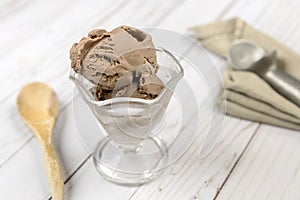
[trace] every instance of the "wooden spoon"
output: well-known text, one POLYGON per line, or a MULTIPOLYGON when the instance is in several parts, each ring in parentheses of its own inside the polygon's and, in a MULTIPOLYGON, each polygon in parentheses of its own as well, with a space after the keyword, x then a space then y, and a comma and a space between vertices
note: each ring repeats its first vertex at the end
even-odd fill
POLYGON ((53 200, 63 200, 64 188, 63 190, 64 185, 60 166, 56 156, 52 142, 52 131, 57 117, 59 112, 59 102, 57 97, 54 91, 47 85, 43 83, 38 82, 34 82, 24 86, 21 90, 17 98, 17 104, 18 110, 21 116, 30 129, 34 132, 40 143, 43 151, 47 174, 52 194, 53 200))

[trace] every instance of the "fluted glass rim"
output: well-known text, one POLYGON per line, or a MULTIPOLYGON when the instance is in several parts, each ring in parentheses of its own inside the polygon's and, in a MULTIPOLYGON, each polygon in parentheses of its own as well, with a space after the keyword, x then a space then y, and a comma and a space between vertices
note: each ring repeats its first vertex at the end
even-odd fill
POLYGON ((164 48, 160 47, 156 47, 155 50, 161 52, 165 53, 171 61, 175 64, 177 75, 175 79, 168 82, 165 86, 161 92, 156 98, 152 99, 145 99, 133 97, 120 97, 112 98, 105 100, 98 101, 94 99, 91 95, 91 94, 79 79, 80 75, 81 77, 82 75, 78 73, 76 73, 72 68, 69 75, 69 79, 74 82, 79 92, 84 99, 86 101, 90 104, 100 107, 118 103, 135 103, 149 105, 155 104, 161 101, 162 100, 169 89, 168 85, 169 86, 171 82, 176 81, 184 76, 184 72, 183 68, 180 63, 171 52, 170 52, 164 48))

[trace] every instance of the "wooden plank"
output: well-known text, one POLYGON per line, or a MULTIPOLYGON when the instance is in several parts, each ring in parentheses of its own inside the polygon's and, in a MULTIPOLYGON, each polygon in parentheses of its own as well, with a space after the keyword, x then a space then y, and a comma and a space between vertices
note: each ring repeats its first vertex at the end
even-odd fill
MULTIPOLYGON (((25 130, 23 124, 18 115, 15 104, 16 95, 18 91, 25 84, 30 81, 42 81, 49 82, 59 95, 62 108, 70 102, 72 95, 73 87, 67 77, 67 73, 69 64, 68 57, 68 50, 72 42, 68 40, 68 34, 71 34, 73 30, 61 33, 61 31, 67 23, 77 23, 76 27, 86 23, 90 16, 81 20, 74 18, 76 14, 87 9, 77 3, 76 9, 67 13, 60 21, 56 21, 51 25, 50 21, 48 28, 55 30, 53 34, 44 29, 41 29, 41 36, 34 36, 28 41, 22 44, 22 37, 16 37, 18 42, 20 42, 20 46, 16 46, 16 49, 8 54, 12 57, 11 58, 5 57, 0 61, 3 66, 11 66, 6 68, 5 67, 2 74, 6 83, 1 83, 1 87, 3 92, 1 96, 1 105, 0 109, 2 113, 8 113, 0 117, 3 124, 0 128, 1 132, 0 139, 0 163, 4 163, 6 159, 29 139, 31 135, 28 131, 23 134, 20 134, 20 130, 25 130), (60 32, 61 36, 61 41, 66 40, 69 42, 54 44, 47 43, 43 48, 40 44, 48 37, 43 34, 50 35, 54 34, 57 38, 60 32), (48 45, 54 45, 50 48, 46 48, 48 45), (4 76, 11 77, 8 79, 4 78, 4 76), (15 63, 10 61, 10 59, 16 61, 15 63), (25 51, 29 56, 24 55, 25 51), (57 55, 61 55, 58 59, 57 55), (30 51, 34 49, 34 52, 30 51)), ((96 15, 100 10, 96 9, 89 11, 89 15, 96 15)), ((44 9, 37 6, 33 8, 29 7, 29 13, 31 9, 44 9)), ((46 4, 40 4, 46 7, 51 6, 46 4)), ((38 33, 38 27, 33 30, 38 33)), ((15 32, 12 28, 11 32, 15 32)))
POLYGON ((242 198, 251 199, 299 199, 300 193, 299 189, 300 179, 300 159, 297 152, 299 152, 300 139, 299 132, 295 131, 287 130, 275 127, 264 125, 258 131, 246 152, 229 178, 229 179, 219 194, 217 199, 238 199, 242 198))
POLYGON ((244 121, 228 117, 223 132, 222 138, 220 142, 209 156, 202 160, 200 160, 198 156, 199 148, 199 141, 195 140, 195 142, 184 156, 169 169, 165 171, 163 176, 151 183, 147 185, 140 187, 130 199, 193 199, 194 197, 198 197, 202 199, 212 199, 218 191, 218 188, 222 183, 230 170, 234 165, 243 149, 247 144, 248 141, 257 127, 257 124, 244 121))
POLYGON ((215 1, 202 2, 195 0, 190 0, 181 5, 175 12, 171 14, 165 19, 160 23, 160 27, 178 32, 184 34, 189 34, 189 28, 200 24, 209 23, 220 18, 224 14, 222 13, 227 11, 227 6, 230 6, 236 0, 228 0, 221 2, 215 1))
MULTIPOLYGON (((195 154, 193 155, 197 155, 197 153, 199 150, 197 147, 195 150, 194 148, 195 154)), ((88 198, 94 199, 95 198, 96 200, 97 197, 93 195, 92 195, 88 198)), ((145 198, 143 196, 139 196, 139 198, 145 198)), ((71 184, 79 184, 77 183, 70 183, 71 184)), ((252 133, 251 132, 251 130, 249 130, 249 133, 252 133)), ((95 177, 97 176, 93 177, 95 179, 98 177, 95 177)), ((77 191, 73 191, 74 193, 77 191)), ((249 124, 247 121, 248 125, 249 125, 249 124)), ((246 134, 247 136, 248 134, 248 133, 246 134)), ((88 172, 89 171, 85 172, 88 173, 88 172)), ((69 182, 68 184, 66 185, 69 185, 69 182)), ((213 192, 212 195, 214 194, 213 192)), ((85 176, 84 174, 83 176, 85 176)), ((86 184, 88 184, 87 182, 86 184)), ((221 7, 220 6, 220 8, 221 8, 221 7)), ((195 9, 196 9, 196 8, 195 7, 195 9)), ((176 13, 177 13, 177 12, 176 11, 176 13)), ((180 15, 179 14, 179 16, 180 16, 180 15)), ((191 17, 191 19, 192 19, 192 18, 191 17)), ((219 64, 220 64, 220 63, 219 62, 219 64)), ((255 125, 254 124, 254 126, 255 126, 255 125)), ((253 127, 252 126, 252 128, 253 128, 253 127)), ((252 131, 253 133, 253 130, 252 131)), ((252 134, 249 134, 250 135, 252 134)), ((75 176, 76 176, 76 175, 75 174, 75 176)), ((89 178, 89 180, 90 180, 90 179, 89 178)), ((92 180, 92 182, 93 182, 93 181, 92 180)), ((78 190, 78 192, 79 192, 79 191, 78 190)))
MULTIPOLYGON (((161 191, 150 185, 144 186, 138 190, 132 198, 143 198, 142 192, 144 191, 148 197, 155 197, 160 195, 165 198, 171 197, 174 198, 181 197, 188 198, 194 196, 191 194, 197 193, 201 197, 213 197, 215 194, 218 188, 223 182, 227 174, 235 164, 244 147, 246 146, 248 141, 252 136, 257 124, 253 124, 245 121, 239 122, 239 120, 233 119, 229 119, 228 126, 237 126, 236 131, 231 132, 231 129, 228 128, 221 141, 220 146, 217 147, 216 152, 211 155, 210 159, 204 161, 198 162, 196 158, 192 156, 192 160, 184 168, 189 172, 190 170, 196 172, 197 176, 190 172, 185 175, 180 165, 176 165, 175 171, 177 174, 173 176, 172 171, 167 171, 165 176, 166 180, 162 185, 164 186, 161 191), (183 196, 184 194, 174 190, 183 187, 184 191, 187 196, 183 196), (232 144, 228 139, 229 138, 235 141, 232 144), (241 128, 246 128, 244 133, 241 128), (182 183, 188 182, 187 186, 182 183), (191 183, 187 180, 191 180, 192 185, 188 184, 191 183), (218 157, 218 153, 223 156, 218 157), (240 131, 244 134, 239 135, 240 131), (222 154, 223 150, 227 153, 222 154), (203 177, 204 172, 207 176, 203 177), (217 160, 209 160, 214 158, 217 160), (212 166, 208 165, 212 162, 212 166), (167 179, 168 175, 171 178, 167 179), (225 148, 229 149, 227 152, 225 148), (197 171, 199 167, 201 170, 197 171), (151 190, 148 192, 144 190, 151 190), (238 138, 235 140, 235 136, 238 138), (207 161, 206 164, 203 162, 207 161), (204 184, 200 183, 203 181, 204 184), (224 157, 225 154, 226 160, 224 157)), ((47 62, 43 64, 41 68, 36 67, 39 62, 29 64, 29 67, 32 66, 30 73, 25 73, 25 78, 21 77, 16 77, 12 80, 21 79, 21 81, 10 94, 8 100, 16 90, 25 82, 32 79, 35 74, 40 79, 46 78, 47 81, 51 81, 56 89, 61 93, 65 92, 61 97, 64 105, 68 105, 69 99, 72 94, 72 90, 66 91, 64 89, 71 86, 67 82, 66 78, 61 75, 66 74, 67 70, 58 70, 60 67, 68 64, 67 58, 64 58, 67 53, 65 50, 54 53, 52 60, 47 56, 47 62), (53 78, 49 79, 48 74, 52 74, 53 78), (53 65, 53 70, 48 68, 53 65)), ((213 16, 217 16, 227 2, 223 4, 218 4, 218 7, 213 9, 207 9, 204 3, 198 4, 195 0, 191 3, 184 3, 182 9, 181 5, 174 15, 177 17, 172 16, 168 16, 169 20, 163 21, 164 27, 169 25, 171 29, 177 27, 178 30, 184 32, 188 26, 203 22, 208 22, 213 16), (198 20, 197 16, 201 14, 205 16, 198 20), (182 16, 186 16, 184 18, 189 19, 188 23, 184 20, 182 16), (186 13, 192 15, 191 20, 186 13), (191 11, 196 9, 196 12, 191 11)), ((82 168, 74 175, 74 183, 72 178, 70 183, 66 185, 72 189, 67 191, 67 196, 70 198, 82 197, 80 193, 81 193, 84 185, 89 185, 91 189, 85 188, 84 191, 91 192, 89 195, 90 199, 96 199, 104 194, 100 186, 101 186, 103 183, 108 192, 110 187, 106 187, 108 184, 93 173, 90 162, 87 168, 82 168)), ((63 39, 67 39, 70 43, 74 41, 76 37, 78 38, 88 29, 94 25, 89 24, 84 26, 85 28, 79 30, 75 36, 70 34, 74 32, 68 32, 68 35, 63 37, 63 39)), ((95 23, 98 24, 102 24, 107 27, 116 25, 113 23, 126 22, 126 19, 116 19, 113 17, 107 17, 108 19, 106 24, 106 20, 95 23)), ((124 9, 124 13, 119 13, 118 18, 124 15, 131 16, 130 10, 131 11, 145 5, 135 4, 135 6, 130 6, 124 9)), ((67 42, 61 45, 58 40, 53 47, 49 44, 49 52, 56 48, 62 49, 63 48, 67 49, 67 42)), ((47 197, 48 192, 44 181, 41 187, 37 184, 37 188, 42 188, 43 192, 37 197, 47 197)), ((151 12, 147 11, 148 14, 143 16, 149 22, 148 26, 157 21, 161 19, 161 17, 157 17, 154 19, 147 17, 151 12)), ((29 48, 33 44, 37 47, 42 38, 39 38, 36 43, 26 44, 29 48)), ((67 147, 61 147, 65 144, 59 144, 60 151, 64 152, 67 147)), ((21 149, 22 154, 16 154, 15 156, 20 155, 24 156, 28 150, 21 149)), ((11 176, 12 171, 4 171, 7 177, 11 176)), ((31 143, 29 146, 34 147, 34 149, 39 149, 36 144, 31 143)), ((132 20, 132 23, 138 24, 137 19, 128 19, 128 21, 132 20)), ((20 157, 7 163, 17 163, 20 157)), ((116 193, 116 198, 120 197, 117 189, 112 191, 116 193)), ((62 158, 68 160, 69 157, 74 158, 72 154, 62 158)), ((157 7, 156 3, 150 3, 153 9, 157 7)), ((74 141, 74 147, 69 148, 73 150, 78 146, 74 141)), ((64 132, 72 130, 69 128, 64 128, 63 134, 64 132)), ((164 11, 168 2, 162 5, 164 11)), ((122 197, 127 198, 125 197, 132 193, 126 193, 122 197)), ((26 170, 29 170, 32 166, 26 166, 26 170)), ((209 4, 212 8, 213 3, 210 0, 209 4)), ((25 156, 25 158, 32 157, 31 153, 29 156, 25 156)), ((8 140, 13 144, 15 140, 8 140)), ((8 88, 9 85, 5 85, 4 89, 8 88)), ((25 143, 19 142, 18 146, 25 143)), ((20 47, 25 51, 26 47, 20 47)), ((11 103, 13 98, 7 101, 11 103)), ((12 104, 6 104, 11 108, 12 104)), ((68 153, 76 153, 69 150, 68 153)), ((27 159, 26 162, 30 162, 31 159, 27 159)), ((34 60, 37 58, 30 58, 30 60, 34 60)), ((9 112, 6 109, 4 113, 9 112)), ((23 130, 22 127, 17 130, 23 130)), ((66 136, 66 139, 70 137, 72 136, 66 136)), ((27 141, 22 138, 21 141, 27 141)), ((188 155, 197 155, 192 153, 188 155)), ((165 181, 160 179, 156 181, 165 181)), ((8 152, 16 152, 12 150, 8 152)), ((182 160, 180 164, 184 164, 182 160)), ((22 178, 23 174, 19 174, 22 178)), ((11 132, 16 133, 16 131, 12 131, 11 132)), ((55 38, 53 35, 51 38, 55 38)), ((37 59, 38 61, 43 59, 37 59)), ((36 173, 41 174, 42 172, 36 173)))
POLYGON ((205 166, 203 161, 198 160, 197 155, 199 148, 197 143, 191 147, 190 152, 170 170, 165 172, 164 176, 152 183, 141 187, 131 198, 132 199, 184 199, 195 196, 193 194, 197 191, 202 194, 206 198, 213 197, 216 193, 219 185, 223 182, 231 168, 234 165, 243 149, 247 144, 247 142, 254 132, 257 124, 242 121, 245 124, 237 126, 240 120, 231 119, 234 121, 226 121, 229 126, 241 128, 234 133, 230 130, 226 129, 225 133, 229 134, 234 138, 240 138, 233 142, 235 145, 224 144, 227 148, 221 146, 219 151, 214 156, 210 157, 213 160, 208 161, 205 166), (231 145, 236 147, 241 141, 245 142, 235 150, 231 149, 227 153, 233 157, 225 161, 217 159, 218 155, 231 145), (241 134, 241 138, 238 137, 234 134, 241 134), (207 177, 202 175, 207 172, 207 177), (187 171, 191 171, 191 173, 186 174, 187 171), (185 190, 180 191, 183 186, 185 190), (245 132, 241 131, 244 127, 245 132), (205 186, 201 187, 203 182, 205 186), (205 181, 208 180, 214 180, 216 181, 205 181), (224 162, 228 162, 225 166, 224 162), (199 188, 203 189, 198 191, 199 188), (207 166, 213 166, 211 168, 207 166))
MULTIPOLYGON (((25 143, 22 148, 13 154, 5 163, 0 166, 0 187, 2 188, 0 191, 0 198, 11 199, 49 199, 49 190, 40 147, 36 139, 32 138, 25 143), (16 192, 16 188, 18 188, 18 192, 16 192)), ((54 136, 53 136, 55 148, 61 161, 65 179, 67 179, 80 165, 88 155, 87 151, 85 150, 80 141, 75 130, 72 107, 67 107, 60 115, 54 131, 54 136)), ((23 130, 27 130, 27 128, 23 126, 23 130)), ((20 135, 25 133, 20 131, 20 135)))
POLYGON ((111 200, 115 199, 118 200, 123 199, 127 199, 132 193, 135 189, 135 187, 126 187, 117 185, 109 182, 105 180, 99 174, 94 167, 94 162, 90 158, 87 163, 79 170, 66 186, 66 194, 65 199, 80 200, 86 199, 91 200, 107 199, 111 200))
MULTIPOLYGON (((299 189, 300 179, 299 169, 300 165, 300 159, 297 153, 300 151, 300 137, 299 132, 281 128, 266 125, 262 125, 253 139, 239 162, 231 174, 216 199, 299 199, 300 195, 299 189)), ((282 42, 300 54, 300 44, 298 39, 300 30, 299 25, 299 1, 288 0, 284 2, 280 1, 274 1, 268 5, 268 8, 255 17, 241 16, 256 27, 282 42)), ((247 13, 249 13, 255 8, 249 8, 247 13)))
MULTIPOLYGON (((86 152, 81 145, 75 132, 73 129, 75 125, 72 119, 72 106, 65 107, 70 104, 72 97, 73 89, 72 85, 67 78, 68 67, 61 69, 61 62, 69 63, 68 59, 64 57, 69 54, 66 52, 62 54, 62 51, 54 52, 54 58, 47 62, 48 57, 44 59, 46 62, 42 67, 33 63, 28 64, 27 70, 22 71, 13 78, 21 80, 8 87, 13 89, 10 95, 9 89, 6 90, 7 97, 3 99, 1 108, 4 113, 11 113, 10 115, 3 119, 6 125, 1 132, 1 136, 3 144, 1 150, 2 162, 0 172, 2 178, 0 182, 1 189, 0 197, 16 199, 33 199, 34 196, 37 199, 49 198, 49 192, 46 179, 43 175, 44 169, 42 165, 42 156, 33 154, 34 151, 39 151, 39 147, 29 131, 27 131, 26 137, 20 137, 20 130, 26 130, 20 119, 16 114, 16 110, 10 111, 15 105, 14 98, 15 100, 14 89, 19 87, 25 82, 33 79, 35 75, 40 80, 45 80, 53 83, 52 85, 60 95, 62 101, 63 109, 56 129, 54 138, 56 147, 63 163, 65 177, 69 177, 83 161, 87 157, 86 152), (16 183, 10 181, 18 178, 16 177, 23 177, 20 181, 16 183), (21 189, 18 193, 13 192, 16 187, 21 189), (47 70, 46 65, 54 67, 47 70), (60 54, 59 60, 55 55, 60 54), (19 162, 26 163, 18 166, 19 162), (20 123, 20 127, 14 125, 20 123), (33 178, 32 174, 36 175, 33 178)), ((118 9, 117 15, 111 15, 107 14, 109 17, 108 23, 112 26, 121 23, 126 18, 120 17, 126 13, 131 13, 140 6, 140 1, 134 1, 128 6, 123 3, 108 11, 118 9)), ((80 26, 85 23, 85 29, 90 29, 94 22, 87 23, 88 17, 79 24, 78 19, 72 19, 76 13, 83 10, 79 4, 76 12, 71 12, 61 19, 62 21, 52 23, 57 37, 61 31, 59 27, 62 27, 72 20, 76 27, 80 26)), ((18 47, 22 49, 38 47, 42 38, 38 36, 27 42, 18 47)), ((161 16, 165 12, 169 12, 168 9, 174 9, 179 3, 174 7, 169 7, 167 3, 163 3, 154 18, 150 18, 144 22, 151 24, 151 20, 161 16)), ((70 44, 77 40, 73 39, 69 44, 65 43, 46 49, 43 48, 39 55, 45 51, 50 52, 56 48, 63 48, 68 51, 70 44)), ((63 35, 61 39, 58 43, 64 39, 68 40, 71 34, 73 38, 73 30, 69 30, 67 34, 63 35)), ((12 68, 8 68, 6 72, 12 72, 21 66, 14 65, 12 68)), ((156 5, 159 1, 151 1, 151 10, 155 9, 156 5)), ((84 33, 83 28, 76 32, 78 38, 84 33)), ((96 10, 89 10, 89 18, 92 13, 97 13, 97 8, 93 8, 96 10)), ((143 4, 146 10, 149 8, 150 4, 143 4)), ((140 8, 141 17, 145 12, 140 8)), ((18 53, 19 49, 10 54, 18 53)), ((35 60, 33 57, 29 60, 35 60)), ((39 57, 37 60, 43 59, 39 57)))
POLYGON ((0 3, 0 14, 1 20, 2 20, 7 17, 7 16, 12 15, 13 12, 17 12, 25 8, 23 7, 25 6, 32 6, 32 5, 34 2, 34 0, 30 1, 30 2, 27 0, 18 0, 20 1, 12 0, 2 0, 0 3))
MULTIPOLYGON (((0 111, 8 114, 0 116, 0 120, 6 125, 0 128, 2 133, 0 137, 4 139, 0 141, 1 147, 0 151, 0 163, 3 163, 14 152, 28 140, 28 137, 22 137, 12 124, 21 123, 20 119, 17 115, 17 111, 15 107, 15 102, 16 94, 22 85, 30 81, 42 81, 49 82, 59 95, 62 106, 70 105, 73 95, 73 85, 67 78, 70 62, 68 58, 68 52, 70 47, 73 42, 78 40, 90 30, 95 27, 95 21, 91 20, 95 18, 102 10, 98 10, 99 8, 90 9, 85 5, 77 4, 76 9, 66 14, 66 16, 55 22, 51 28, 54 32, 50 33, 46 30, 41 29, 41 36, 34 37, 26 43, 22 44, 6 57, 0 61, 3 66, 10 64, 10 67, 5 69, 5 73, 0 75, 11 77, 5 83, 1 83, 1 87, 4 95, 0 97, 1 105, 0 111), (29 63, 20 62, 12 63, 9 60, 14 60, 15 54, 21 57, 25 56, 29 63), (87 18, 79 19, 75 18, 80 11, 88 12, 87 18), (43 47, 40 45, 45 39, 51 37, 55 42, 48 43, 43 47), (67 29, 65 33, 61 31, 68 23, 71 28, 67 29), (31 56, 32 52, 25 49, 35 49, 36 54, 31 56), (27 57, 22 52, 28 53, 27 57), (80 28, 77 32, 78 26, 80 28)), ((120 7, 116 4, 112 9, 102 13, 104 18, 110 16, 102 25, 116 26, 125 23, 126 18, 120 17, 125 14, 130 13, 140 5, 140 1, 133 1, 130 5, 124 6, 124 2, 121 2, 120 7)), ((148 7, 155 8, 153 5, 159 1, 152 1, 151 6, 147 4, 138 12, 143 16, 148 7)), ((159 17, 159 11, 163 14, 164 10, 168 7, 168 3, 163 3, 155 17, 159 17)), ((151 24, 152 17, 147 21, 143 22, 151 24)), ((130 23, 131 18, 128 19, 130 23)))
MULTIPOLYGON (((199 160, 195 151, 199 145, 196 140, 191 149, 186 155, 170 169, 166 171, 162 177, 154 182, 139 188, 130 199, 192 199, 196 198, 203 199, 212 199, 216 194, 226 178, 228 174, 238 161, 239 157, 248 143, 259 124, 242 121, 243 125, 239 124, 241 121, 229 117, 225 124, 230 127, 225 128, 220 143, 212 153, 203 161, 199 160), (232 140, 228 138, 236 138, 232 140)), ((201 7, 196 7, 195 4, 191 4, 182 10, 175 13, 179 16, 183 13, 187 13, 193 8, 199 10, 199 12, 190 12, 192 15, 196 13, 201 13, 201 7)), ((194 25, 198 23, 206 23, 206 20, 201 21, 194 16, 186 25, 194 25)), ((215 57, 217 65, 225 67, 225 63, 215 57)), ((175 22, 175 19, 170 18, 171 21, 175 22)), ((222 11, 220 15, 216 17, 222 17, 222 11)), ((166 26, 169 22, 165 22, 166 26)), ((179 29, 183 33, 183 29, 179 29)), ((204 10, 207 7, 203 7, 204 10)))

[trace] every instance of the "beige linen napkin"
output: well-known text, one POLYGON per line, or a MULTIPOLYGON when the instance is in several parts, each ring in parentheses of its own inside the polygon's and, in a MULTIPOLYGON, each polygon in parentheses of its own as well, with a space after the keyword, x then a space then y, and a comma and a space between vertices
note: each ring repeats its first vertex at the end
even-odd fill
MULTIPOLYGON (((226 91, 227 107, 227 113, 234 116, 255 121, 266 123, 293 129, 300 130, 300 108, 278 93, 262 79, 252 72, 240 71, 235 71, 229 65, 224 72, 224 83, 226 91)), ((269 51, 276 50, 277 52, 280 65, 288 74, 300 80, 300 56, 293 51, 274 39, 255 29, 241 19, 236 18, 201 26, 193 27, 192 30, 199 41, 204 47, 217 54, 225 58, 227 53, 228 48, 235 39, 245 38, 252 41, 269 51)))

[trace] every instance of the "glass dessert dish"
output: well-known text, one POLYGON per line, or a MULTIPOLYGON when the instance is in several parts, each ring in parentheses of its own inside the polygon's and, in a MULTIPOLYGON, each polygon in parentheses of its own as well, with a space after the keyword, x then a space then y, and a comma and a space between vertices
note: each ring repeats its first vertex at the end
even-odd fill
POLYGON ((118 97, 100 101, 95 101, 90 91, 94 85, 81 75, 71 70, 70 78, 74 83, 81 97, 95 116, 99 124, 103 129, 106 136, 98 142, 93 153, 95 166, 100 173, 108 180, 119 184, 130 185, 139 185, 152 180, 159 173, 159 169, 164 167, 168 161, 168 149, 167 145, 159 136, 164 120, 164 115, 177 84, 184 75, 183 69, 180 64, 171 53, 164 49, 158 48, 156 51, 159 67, 160 66, 156 74, 163 82, 164 88, 156 98, 148 100, 139 98, 125 97, 118 97))
POLYGON ((74 92, 73 104, 75 127, 82 143, 88 152, 92 155, 96 168, 106 179, 115 183, 130 186, 139 185, 151 181, 168 167, 174 164, 180 157, 185 156, 189 159, 202 159, 209 154, 217 142, 221 134, 225 118, 225 100, 221 74, 216 67, 205 50, 192 39, 178 33, 163 29, 149 28, 144 30, 150 34, 156 47, 163 47, 168 50, 156 49, 159 68, 156 75, 161 79, 165 87, 158 97, 150 100, 124 97, 113 98, 103 101, 95 101, 89 89, 94 86, 82 76, 71 71, 70 77, 76 85, 74 92))

